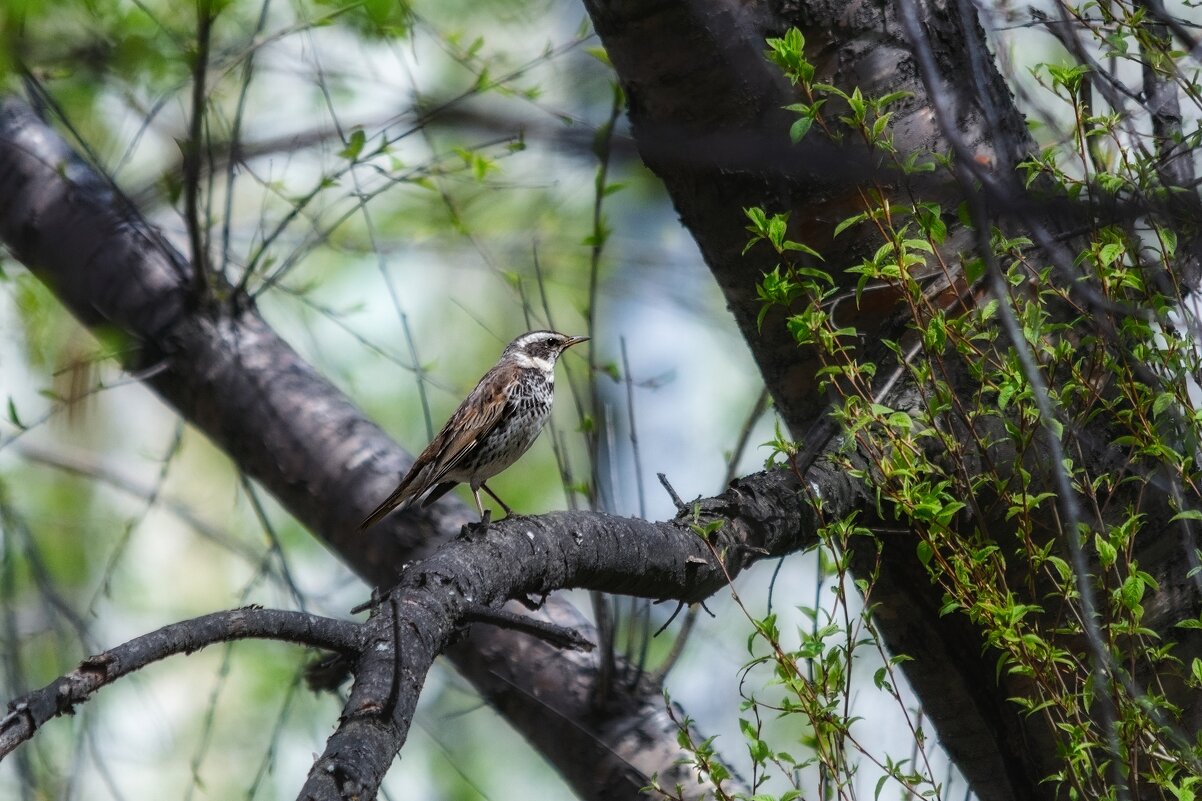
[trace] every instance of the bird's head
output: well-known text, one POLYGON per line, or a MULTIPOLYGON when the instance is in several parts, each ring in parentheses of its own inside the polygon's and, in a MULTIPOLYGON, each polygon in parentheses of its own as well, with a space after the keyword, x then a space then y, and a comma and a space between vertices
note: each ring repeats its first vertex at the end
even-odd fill
POLYGON ((588 336, 570 336, 546 330, 526 333, 513 340, 506 348, 502 358, 512 360, 526 367, 537 367, 548 371, 552 369, 558 357, 570 346, 589 340, 588 336))

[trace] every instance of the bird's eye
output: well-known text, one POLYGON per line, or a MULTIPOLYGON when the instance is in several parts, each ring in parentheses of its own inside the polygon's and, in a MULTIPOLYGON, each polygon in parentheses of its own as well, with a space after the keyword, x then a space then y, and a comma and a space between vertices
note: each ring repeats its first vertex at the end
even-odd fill
POLYGON ((543 344, 549 347, 553 347, 556 343, 556 339, 549 337, 543 340, 543 344))

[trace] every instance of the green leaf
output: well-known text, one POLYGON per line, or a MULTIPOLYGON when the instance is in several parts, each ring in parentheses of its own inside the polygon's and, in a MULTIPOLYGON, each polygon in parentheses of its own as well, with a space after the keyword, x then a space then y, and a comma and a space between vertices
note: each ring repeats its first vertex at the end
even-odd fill
POLYGON ((7 405, 8 417, 11 423, 19 429, 23 431, 27 429, 27 428, 21 421, 19 417, 12 397, 10 396, 7 401, 7 405))
POLYGON ((926 235, 937 244, 944 242, 947 235, 947 227, 943 220, 941 207, 935 203, 919 203, 916 209, 917 216, 920 226, 926 235))
POLYGON ((360 128, 356 128, 352 133, 346 146, 337 155, 352 161, 356 159, 362 151, 366 142, 366 136, 364 130, 360 128))
POLYGON ((1102 266, 1108 266, 1116 261, 1123 253, 1125 249, 1121 243, 1112 243, 1104 246, 1099 250, 1098 260, 1102 266))
POLYGON ((775 215, 768 221, 767 233, 767 237, 771 244, 779 251, 783 249, 784 238, 787 228, 787 218, 783 215, 775 215))
POLYGON ((783 242, 783 250, 802 252, 820 259, 824 258, 814 249, 802 243, 790 240, 783 242))
POLYGON ((1109 568, 1115 563, 1117 556, 1117 551, 1113 545, 1099 533, 1095 535, 1095 548, 1098 554, 1100 564, 1104 568, 1109 568))
POLYGON ((603 64, 612 68, 612 63, 605 48, 598 46, 585 48, 585 52, 603 64))
POLYGON ((1171 257, 1175 254, 1177 247, 1177 235, 1172 229, 1159 227, 1156 229, 1163 242, 1167 257, 1171 257))
POLYGON ((897 92, 888 93, 877 99, 876 103, 880 107, 884 107, 900 100, 914 96, 912 92, 904 91, 895 91, 897 92))
POLYGON ((1152 408, 1153 417, 1160 417, 1163 413, 1174 401, 1176 397, 1171 393, 1166 391, 1158 394, 1153 403, 1152 408))
POLYGON ((1125 607, 1131 610, 1135 610, 1138 606, 1144 594, 1145 588, 1145 583, 1141 578, 1135 575, 1130 575, 1124 581, 1119 591, 1120 595, 1120 599, 1125 607))
POLYGON ((861 91, 857 86, 853 91, 851 95, 847 97, 847 102, 857 120, 863 120, 866 104, 861 91))
POLYGON ((790 126, 789 135, 792 143, 797 144, 808 133, 812 126, 814 119, 809 116, 801 116, 790 126))
POLYGON ((867 219, 868 213, 860 213, 845 219, 836 226, 832 236, 837 237, 846 229, 867 219))
POLYGON ((1005 410, 1016 390, 1016 385, 1012 383, 1007 383, 999 389, 997 400, 997 406, 999 410, 1005 410))
POLYGON ((884 132, 889 121, 890 115, 886 114, 878 118, 874 123, 872 129, 872 140, 881 140, 884 132))

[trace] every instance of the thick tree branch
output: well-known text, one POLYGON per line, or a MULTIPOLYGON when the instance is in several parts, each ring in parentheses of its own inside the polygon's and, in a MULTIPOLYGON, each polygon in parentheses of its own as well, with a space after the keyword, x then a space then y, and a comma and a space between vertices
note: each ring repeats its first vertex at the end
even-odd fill
POLYGON ((433 556, 408 569, 372 616, 354 686, 338 726, 313 768, 298 798, 337 801, 349 792, 373 798, 387 766, 405 741, 424 680, 436 656, 450 644, 462 623, 478 616, 478 608, 496 606, 511 598, 569 588, 583 588, 663 600, 701 601, 727 585, 728 579, 759 558, 784 554, 816 544, 819 520, 810 497, 822 497, 824 513, 839 517, 864 502, 844 473, 820 464, 809 473, 805 490, 791 470, 777 470, 737 480, 722 496, 697 502, 696 510, 684 509, 674 520, 657 523, 596 513, 562 512, 535 517, 507 519, 493 525, 484 537, 450 543, 433 556), (699 522, 722 522, 707 543, 693 527, 699 522))
POLYGON ((191 653, 213 644, 243 639, 273 639, 341 652, 359 651, 361 647, 361 623, 326 618, 306 613, 249 607, 216 613, 169 625, 84 660, 76 669, 44 687, 10 702, 7 713, 0 721, 0 759, 34 735, 43 724, 57 716, 72 713, 75 707, 101 688, 132 672, 173 655, 191 653))

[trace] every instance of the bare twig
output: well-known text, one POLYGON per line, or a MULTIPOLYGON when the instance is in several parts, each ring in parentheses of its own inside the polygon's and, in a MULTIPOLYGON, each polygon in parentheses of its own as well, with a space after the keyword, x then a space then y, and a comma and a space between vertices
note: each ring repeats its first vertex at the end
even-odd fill
POLYGON ((213 18, 210 0, 197 0, 197 33, 195 62, 193 66, 193 86, 189 138, 186 144, 183 162, 183 192, 185 207, 184 213, 191 251, 196 297, 203 298, 207 291, 207 272, 209 263, 205 246, 199 210, 201 151, 206 104, 206 83, 213 18))
POLYGON ((498 608, 494 609, 479 605, 471 605, 463 613, 463 620, 496 626, 522 632, 543 640, 559 648, 587 651, 594 649, 594 644, 584 638, 577 631, 498 608))
POLYGON ((633 378, 630 370, 625 337, 620 337, 620 346, 622 361, 622 371, 626 394, 628 417, 629 435, 635 472, 635 481, 637 489, 638 507, 638 513, 640 517, 646 517, 646 506, 642 464, 635 418, 633 387, 633 378))
POLYGON ((279 640, 337 651, 351 651, 360 648, 360 624, 298 612, 249 608, 220 612, 173 624, 86 659, 74 670, 44 687, 11 702, 8 714, 0 719, 0 759, 28 739, 45 723, 58 715, 71 713, 76 705, 85 701, 99 689, 126 675, 169 656, 193 652, 215 643, 250 638, 279 640))
POLYGON ((252 564, 259 562, 260 555, 222 530, 199 517, 193 510, 178 500, 158 494, 158 486, 143 483, 94 458, 90 454, 59 449, 50 449, 33 443, 23 442, 17 446, 17 452, 23 459, 104 483, 120 491, 149 502, 156 501, 158 506, 174 515, 201 536, 252 564))
POLYGON ((747 447, 753 428, 768 406, 771 397, 766 386, 759 394, 741 428, 735 445, 727 462, 727 468, 723 482, 723 486, 729 485, 736 477, 739 463, 747 447))
MULTIPOLYGON (((686 614, 680 630, 675 639, 669 652, 662 662, 649 676, 655 686, 661 686, 664 680, 683 654, 698 617, 698 611, 696 607, 690 607, 686 614)), ((667 623, 658 631, 663 631, 666 626, 672 622, 679 610, 678 608, 669 619, 667 623)))
POLYGON ((669 495, 674 505, 678 512, 684 511, 688 508, 672 486, 664 473, 656 473, 661 484, 669 495))

